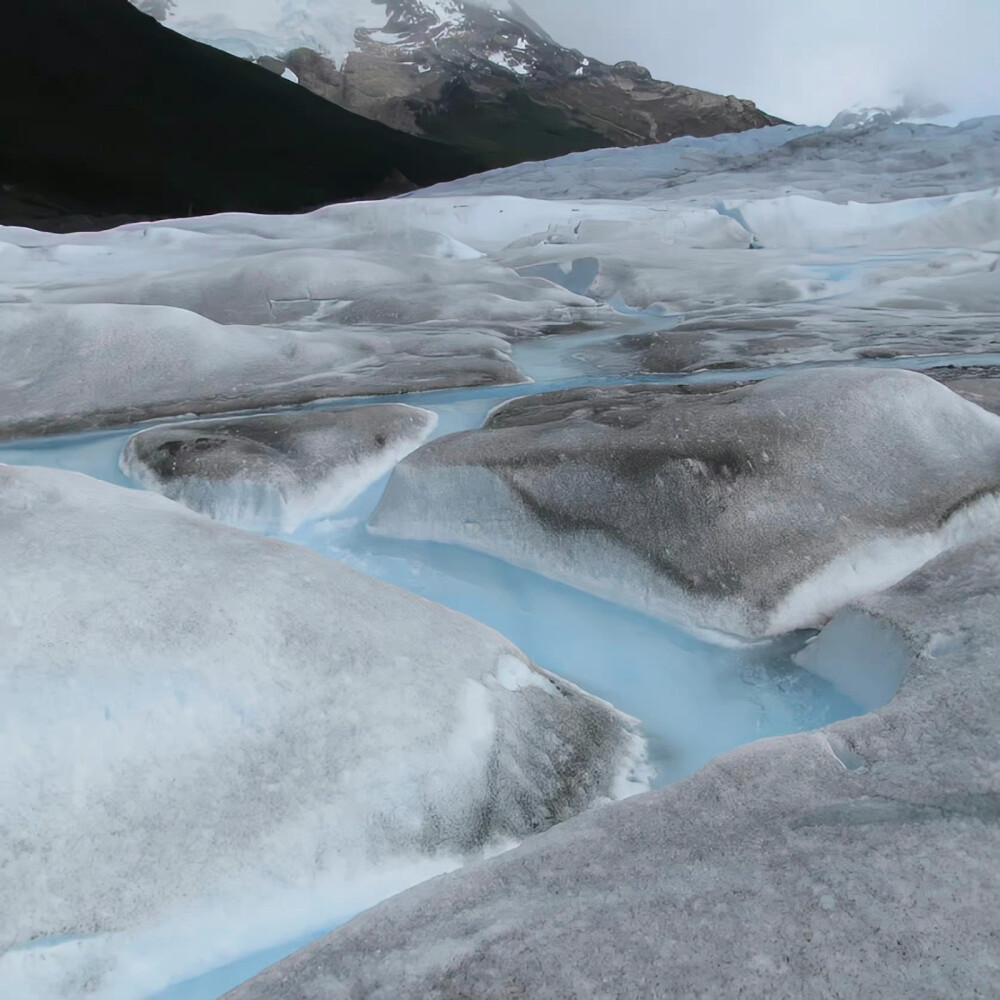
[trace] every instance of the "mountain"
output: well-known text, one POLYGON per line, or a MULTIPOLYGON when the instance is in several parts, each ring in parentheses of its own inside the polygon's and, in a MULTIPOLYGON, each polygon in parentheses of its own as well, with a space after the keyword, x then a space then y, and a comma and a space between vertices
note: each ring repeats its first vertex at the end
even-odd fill
POLYGON ((707 136, 783 123, 757 109, 753 102, 654 80, 647 69, 629 61, 608 65, 558 44, 512 0, 489 7, 459 0, 134 0, 141 8, 179 32, 257 62, 342 107, 413 134, 438 138, 474 153, 496 167, 593 148, 663 142, 680 135, 707 136))
POLYGON ((166 29, 124 0, 6 0, 0 37, 0 223, 59 229, 100 227, 135 218, 175 217, 224 211, 291 212, 341 200, 390 193, 472 173, 483 166, 475 157, 435 142, 405 134, 344 109, 239 58, 166 29))

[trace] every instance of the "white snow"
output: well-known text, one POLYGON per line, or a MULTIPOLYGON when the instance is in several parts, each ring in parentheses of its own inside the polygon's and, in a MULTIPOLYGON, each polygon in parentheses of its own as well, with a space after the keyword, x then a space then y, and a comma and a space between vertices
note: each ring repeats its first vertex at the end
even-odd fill
POLYGON ((308 47, 325 55, 340 64, 349 52, 356 51, 355 30, 367 28, 378 29, 385 25, 387 19, 386 4, 367 0, 337 0, 336 4, 324 0, 178 0, 168 12, 164 23, 175 31, 242 57, 269 55, 280 57, 296 47, 308 47))
POLYGON ((294 83, 298 83, 299 81, 298 77, 289 67, 284 67, 282 74, 281 73, 282 78, 289 80, 294 83))
POLYGON ((488 53, 487 58, 493 64, 509 70, 518 75, 524 76, 530 74, 532 67, 530 63, 519 57, 515 53, 500 51, 495 51, 488 53))
POLYGON ((420 5, 434 16, 438 23, 444 22, 462 15, 462 6, 452 0, 420 0, 420 5))
POLYGON ((373 31, 367 31, 366 36, 371 40, 379 43, 391 45, 401 44, 406 37, 405 33, 399 32, 373 31))

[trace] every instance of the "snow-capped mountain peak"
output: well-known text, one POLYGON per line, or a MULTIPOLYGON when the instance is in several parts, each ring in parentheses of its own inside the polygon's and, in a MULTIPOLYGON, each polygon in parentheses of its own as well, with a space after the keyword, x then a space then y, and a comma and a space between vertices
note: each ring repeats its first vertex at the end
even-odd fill
POLYGON ((625 146, 664 141, 682 134, 705 136, 777 123, 749 102, 654 80, 647 70, 628 61, 609 66, 554 41, 514 0, 493 0, 490 4, 471 0, 131 0, 174 31, 261 64, 346 109, 403 131, 429 136, 466 149, 493 167, 602 146, 625 146))
POLYGON ((876 128, 900 122, 930 122, 948 112, 950 108, 939 101, 929 100, 912 95, 906 95, 900 103, 890 108, 880 106, 864 107, 857 104, 838 113, 830 123, 829 128, 841 130, 848 129, 876 128))
POLYGON ((840 111, 830 123, 829 128, 834 129, 859 129, 882 124, 889 124, 896 120, 892 111, 882 107, 857 107, 840 111))
POLYGON ((243 57, 280 56, 296 48, 308 48, 341 65, 349 52, 358 51, 366 40, 410 49, 470 30, 482 17, 501 18, 515 13, 514 6, 504 0, 497 0, 488 8, 457 0, 337 0, 336 4, 325 0, 133 0, 136 6, 178 32, 243 57))
POLYGON ((139 8, 150 14, 175 31, 242 57, 279 56, 295 48, 306 47, 340 63, 356 47, 355 34, 359 28, 376 30, 387 24, 386 4, 363 0, 276 0, 133 0, 139 8))

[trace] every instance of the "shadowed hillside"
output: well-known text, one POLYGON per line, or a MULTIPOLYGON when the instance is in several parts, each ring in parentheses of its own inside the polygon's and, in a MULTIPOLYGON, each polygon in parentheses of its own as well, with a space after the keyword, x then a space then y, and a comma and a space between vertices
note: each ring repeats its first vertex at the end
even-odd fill
POLYGON ((4 31, 0 36, 0 222, 55 229, 98 228, 131 219, 195 215, 229 210, 291 212, 338 200, 376 196, 467 174, 481 168, 475 156, 426 139, 404 134, 345 110, 257 66, 167 30, 123 0, 9 0, 4 6, 4 31))

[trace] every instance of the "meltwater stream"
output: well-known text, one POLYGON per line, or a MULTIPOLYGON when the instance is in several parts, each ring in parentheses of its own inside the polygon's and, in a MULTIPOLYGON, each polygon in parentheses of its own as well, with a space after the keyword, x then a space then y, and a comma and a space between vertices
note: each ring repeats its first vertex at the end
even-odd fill
MULTIPOLYGON (((307 523, 289 535, 273 534, 471 616, 502 632, 538 663, 640 719, 660 785, 683 778, 723 751, 759 738, 819 727, 860 712, 859 707, 824 681, 796 667, 790 658, 807 636, 801 635, 735 648, 712 645, 662 622, 482 554, 447 545, 388 539, 368 534, 366 523, 388 480, 385 476, 340 512, 307 523)), ((196 978, 174 983, 154 995, 159 1000, 211 1000, 366 907, 435 871, 408 873, 362 889, 337 886, 327 900, 312 901, 306 922, 298 912, 282 934, 258 935, 253 946, 210 947, 188 968, 204 971, 196 978)), ((574 338, 550 338, 531 343, 518 361, 540 380, 536 384, 449 390, 362 399, 350 398, 309 405, 310 409, 332 409, 368 403, 405 401, 434 411, 439 418, 434 437, 481 426, 489 411, 503 401, 525 394, 605 381, 573 371, 574 338)), ((9 443, 0 447, 0 462, 54 467, 81 472, 120 485, 136 488, 119 470, 118 459, 127 439, 141 427, 134 427, 9 443)), ((729 381, 734 372, 681 376, 641 378, 641 382, 729 381)), ((740 379, 768 377, 782 372, 775 369, 737 373, 740 379)), ((957 358, 919 359, 911 367, 967 361, 957 358)), ((156 961, 156 948, 170 947, 162 941, 150 947, 148 961, 156 961)))
MULTIPOLYGON (((344 511, 305 524, 292 533, 268 532, 475 618, 503 633, 540 665, 568 679, 641 720, 660 785, 684 777, 721 752, 757 738, 821 726, 859 711, 858 707, 826 683, 793 665, 791 658, 806 636, 731 648, 710 644, 666 623, 483 554, 451 545, 390 539, 369 534, 366 526, 388 480, 387 475, 363 492, 344 511)), ((123 486, 137 488, 121 471, 117 462, 127 439, 144 425, 0 445, 0 462, 50 466, 80 472, 123 486)), ((432 438, 481 426, 490 410, 503 401, 531 392, 595 383, 595 379, 568 378, 543 384, 444 390, 387 397, 351 398, 310 405, 309 409, 330 409, 383 401, 405 401, 435 412, 439 419, 432 438)), ((696 381, 713 376, 676 377, 650 376, 656 382, 696 381)), ((778 373, 774 369, 753 374, 755 378, 778 373)))
MULTIPOLYGON (((667 624, 498 560, 454 546, 396 540, 370 535, 365 525, 386 484, 387 476, 355 499, 346 509, 304 524, 290 535, 273 534, 474 617, 506 635, 536 662, 640 719, 659 786, 680 779, 724 751, 759 738, 819 727, 860 712, 860 706, 791 662, 805 635, 735 648, 711 645, 667 624)), ((122 975, 108 996, 130 996, 129 979, 158 984, 146 994, 154 1000, 213 1000, 269 965, 392 894, 458 863, 428 859, 351 883, 327 885, 305 896, 293 889, 262 913, 248 913, 240 927, 213 919, 210 911, 197 923, 138 931, 117 960, 122 975), (166 970, 180 967, 193 977, 176 982, 166 970)), ((594 331, 575 336, 553 335, 515 345, 515 360, 538 381, 533 383, 336 400, 310 404, 307 409, 331 409, 381 402, 407 402, 434 411, 439 418, 433 437, 481 426, 491 409, 516 396, 592 384, 740 381, 781 375, 787 368, 621 378, 595 375, 580 350, 610 333, 594 331)), ((0 463, 47 466, 81 472, 122 486, 137 488, 119 469, 118 460, 127 439, 142 426, 0 444, 0 463)), ((993 354, 866 361, 865 365, 919 368, 1000 362, 993 354)), ((31 949, 57 951, 89 943, 62 939, 34 942, 31 949)))

